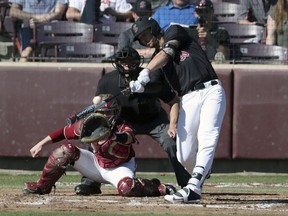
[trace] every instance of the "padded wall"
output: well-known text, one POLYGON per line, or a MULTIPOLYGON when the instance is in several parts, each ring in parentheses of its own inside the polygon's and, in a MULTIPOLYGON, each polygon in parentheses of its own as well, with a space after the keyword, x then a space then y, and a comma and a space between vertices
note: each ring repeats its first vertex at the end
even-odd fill
MULTIPOLYGON (((0 67, 0 93, 1 99, 0 104, 1 114, 0 112, 1 120, 0 129, 1 133, 0 142, 1 149, 0 156, 30 156, 29 149, 50 132, 65 125, 67 116, 75 113, 90 104, 103 68, 108 72, 114 69, 109 66, 84 66, 80 64, 59 64, 44 64, 29 66, 22 66, 17 64, 14 66, 0 67)), ((227 111, 225 117, 217 151, 216 158, 231 158, 231 114, 230 110, 231 104, 231 70, 225 69, 216 69, 226 91, 227 99, 227 111)), ((160 145, 147 136, 137 136, 140 145, 135 145, 137 157, 146 158, 167 158, 166 154, 160 146, 160 145)), ((48 156, 50 151, 61 143, 58 143, 44 149, 41 156, 48 156)), ((83 147, 78 141, 72 142, 83 147)))
POLYGON ((218 159, 231 159, 232 157, 232 113, 233 97, 232 80, 233 76, 232 71, 230 68, 222 69, 224 68, 220 69, 215 68, 216 71, 220 80, 221 80, 223 88, 224 88, 226 96, 226 110, 222 125, 221 131, 216 151, 215 158, 218 159))
MULTIPOLYGON (((64 67, 2 67, 0 74, 0 94, 1 120, 0 129, 1 135, 0 139, 1 143, 1 147, 0 156, 30 156, 29 149, 50 132, 65 125, 67 117, 90 104, 95 91, 98 80, 101 75, 102 68, 98 68, 64 67)), ((55 144, 49 148, 44 148, 42 156, 48 156, 51 149, 55 148, 55 144)))
POLYGON ((287 67, 271 67, 250 67, 235 69, 234 72, 234 93, 233 126, 233 159, 288 159, 288 138, 287 134, 288 128, 288 78, 287 67))

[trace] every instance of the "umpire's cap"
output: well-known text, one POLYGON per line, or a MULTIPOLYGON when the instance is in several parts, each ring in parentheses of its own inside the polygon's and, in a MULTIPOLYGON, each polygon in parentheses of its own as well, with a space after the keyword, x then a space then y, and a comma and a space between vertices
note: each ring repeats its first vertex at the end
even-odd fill
POLYGON ((162 35, 162 31, 157 21, 152 18, 147 16, 142 16, 144 17, 140 17, 132 26, 132 32, 134 37, 134 41, 137 40, 138 40, 138 36, 143 32, 148 29, 150 29, 153 36, 157 37, 160 35, 162 35))

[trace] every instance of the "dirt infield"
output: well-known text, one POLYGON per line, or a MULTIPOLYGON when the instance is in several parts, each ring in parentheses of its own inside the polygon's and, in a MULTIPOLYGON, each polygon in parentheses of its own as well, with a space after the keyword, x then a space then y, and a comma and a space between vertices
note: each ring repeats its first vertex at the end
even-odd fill
MULTIPOLYGON (((244 215, 288 215, 288 193, 266 193, 260 192, 258 193, 236 192, 232 189, 224 192, 217 192, 217 188, 231 187, 231 185, 224 185, 206 184, 206 189, 200 202, 196 204, 183 204, 166 202, 163 197, 128 198, 119 196, 114 188, 108 185, 102 185, 102 195, 98 196, 76 196, 73 191, 75 185, 62 183, 57 185, 56 194, 44 195, 23 195, 20 189, 6 189, 0 188, 0 206, 1 212, 6 211, 22 211, 45 212, 50 211, 73 212, 77 211, 86 212, 98 212, 109 213, 112 215, 130 213, 141 214, 139 213, 155 214, 159 213, 164 214, 185 214, 190 215, 205 214, 214 215, 212 214, 231 215, 239 214, 244 215)), ((257 187, 257 185, 247 185, 247 187, 257 187)), ((270 185, 267 187, 274 187, 274 185, 270 185)))

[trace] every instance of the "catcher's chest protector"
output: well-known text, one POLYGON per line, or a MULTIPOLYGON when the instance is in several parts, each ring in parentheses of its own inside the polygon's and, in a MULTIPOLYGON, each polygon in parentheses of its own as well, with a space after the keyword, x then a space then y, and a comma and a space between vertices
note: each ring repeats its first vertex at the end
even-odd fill
POLYGON ((95 155, 98 160, 100 166, 104 168, 110 168, 115 167, 129 160, 136 155, 133 149, 132 144, 134 141, 134 135, 133 130, 129 125, 124 122, 120 121, 121 122, 118 121, 114 127, 111 132, 111 134, 108 138, 94 142, 91 143, 95 155), (115 139, 117 139, 116 133, 125 133, 129 134, 130 137, 133 137, 133 141, 131 143, 127 143, 123 144, 115 139))
POLYGON ((115 140, 116 136, 111 136, 108 140, 104 140, 92 143, 92 146, 95 151, 95 153, 102 155, 101 156, 109 158, 122 159, 125 161, 129 157, 132 146, 132 144, 122 144, 118 142, 115 140))

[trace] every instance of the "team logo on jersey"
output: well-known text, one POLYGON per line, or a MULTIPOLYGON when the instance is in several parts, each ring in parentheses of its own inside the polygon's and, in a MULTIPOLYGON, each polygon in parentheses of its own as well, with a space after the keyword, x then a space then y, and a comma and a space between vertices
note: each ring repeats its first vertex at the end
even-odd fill
POLYGON ((180 57, 180 61, 184 61, 185 59, 189 57, 189 53, 185 51, 181 51, 180 57))

